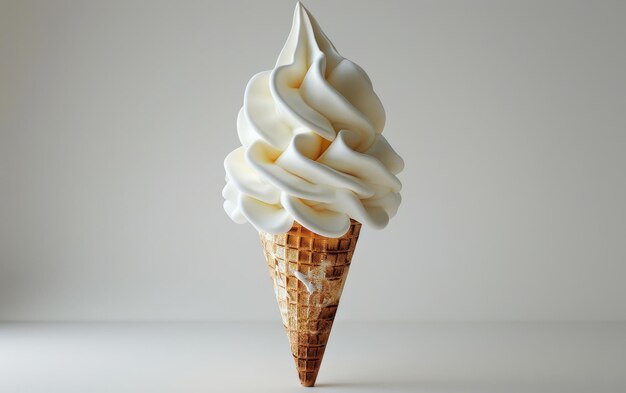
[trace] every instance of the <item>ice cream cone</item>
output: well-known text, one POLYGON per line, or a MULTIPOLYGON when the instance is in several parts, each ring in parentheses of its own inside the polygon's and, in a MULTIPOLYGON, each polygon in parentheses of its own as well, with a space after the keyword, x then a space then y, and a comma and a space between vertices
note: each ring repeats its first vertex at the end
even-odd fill
POLYGON ((296 222, 287 233, 275 235, 261 232, 261 239, 285 329, 287 334, 302 386, 313 386, 316 380, 336 313, 351 261, 359 235, 361 224, 352 219, 348 233, 339 238, 328 238, 312 232, 296 222))

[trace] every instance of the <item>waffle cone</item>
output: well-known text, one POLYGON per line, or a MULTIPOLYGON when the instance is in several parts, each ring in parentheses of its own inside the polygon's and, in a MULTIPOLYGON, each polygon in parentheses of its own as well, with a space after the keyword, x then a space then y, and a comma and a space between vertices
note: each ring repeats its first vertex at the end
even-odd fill
POLYGON ((313 386, 317 377, 341 296, 360 231, 361 224, 351 219, 351 226, 347 233, 339 238, 328 238, 312 232, 296 222, 287 233, 275 235, 261 232, 260 236, 284 326, 287 334, 302 386, 313 386))

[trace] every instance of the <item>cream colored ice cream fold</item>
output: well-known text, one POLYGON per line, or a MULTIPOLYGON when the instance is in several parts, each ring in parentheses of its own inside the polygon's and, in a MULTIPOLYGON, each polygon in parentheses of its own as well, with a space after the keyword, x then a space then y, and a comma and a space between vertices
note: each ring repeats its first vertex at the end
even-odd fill
POLYGON ((385 121, 385 112, 368 76, 359 66, 340 55, 309 12, 298 2, 293 19, 292 29, 273 69, 253 76, 246 87, 243 106, 238 115, 237 130, 242 145, 227 156, 224 163, 227 183, 223 191, 225 210, 233 220, 239 223, 249 222, 262 232, 286 233, 296 221, 311 231, 327 237, 339 237, 349 229, 351 217, 366 226, 382 229, 396 213, 401 200, 400 195, 401 184, 396 175, 403 169, 404 163, 381 134, 385 121))

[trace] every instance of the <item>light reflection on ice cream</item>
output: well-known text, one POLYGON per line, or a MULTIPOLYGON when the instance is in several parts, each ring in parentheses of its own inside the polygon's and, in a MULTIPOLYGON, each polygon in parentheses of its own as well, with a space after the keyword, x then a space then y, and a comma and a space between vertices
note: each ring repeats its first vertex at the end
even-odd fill
POLYGON ((233 220, 239 223, 249 222, 261 231, 274 234, 288 232, 295 220, 313 232, 329 237, 339 237, 348 230, 351 218, 371 227, 383 228, 396 213, 401 200, 400 195, 401 184, 396 175, 403 169, 404 163, 381 134, 385 121, 384 110, 367 74, 357 65, 341 56, 308 11, 298 2, 291 31, 274 69, 254 75, 246 87, 243 106, 237 118, 238 135, 242 145, 227 156, 225 162, 227 184, 223 191, 225 210, 233 220))

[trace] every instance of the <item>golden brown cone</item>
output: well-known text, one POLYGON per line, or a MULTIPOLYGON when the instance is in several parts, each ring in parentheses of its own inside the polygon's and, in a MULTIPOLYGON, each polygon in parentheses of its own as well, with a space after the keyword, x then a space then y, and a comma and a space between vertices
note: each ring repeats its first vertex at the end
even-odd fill
POLYGON ((284 326, 289 338, 291 349, 302 386, 313 386, 317 377, 351 261, 359 235, 361 224, 351 219, 351 225, 347 233, 339 238, 329 238, 313 233, 296 222, 287 233, 275 235, 261 232, 260 236, 276 295, 284 326))

